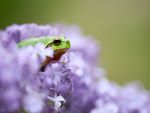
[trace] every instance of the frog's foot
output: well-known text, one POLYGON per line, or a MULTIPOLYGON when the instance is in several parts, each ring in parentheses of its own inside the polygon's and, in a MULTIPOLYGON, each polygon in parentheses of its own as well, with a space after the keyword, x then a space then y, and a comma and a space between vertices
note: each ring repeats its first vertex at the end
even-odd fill
POLYGON ((40 69, 41 72, 44 72, 46 70, 46 66, 42 66, 40 69))

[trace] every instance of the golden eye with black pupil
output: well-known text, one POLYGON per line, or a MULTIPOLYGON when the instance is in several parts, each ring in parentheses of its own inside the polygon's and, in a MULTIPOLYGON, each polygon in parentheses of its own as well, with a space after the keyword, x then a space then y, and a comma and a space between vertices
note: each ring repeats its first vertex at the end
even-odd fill
POLYGON ((53 44, 58 45, 61 43, 61 39, 57 38, 59 39, 54 39, 53 44))

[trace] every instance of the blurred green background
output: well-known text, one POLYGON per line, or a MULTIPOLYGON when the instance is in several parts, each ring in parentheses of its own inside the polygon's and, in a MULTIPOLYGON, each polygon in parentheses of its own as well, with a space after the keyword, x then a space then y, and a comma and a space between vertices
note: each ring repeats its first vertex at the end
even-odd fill
POLYGON ((98 41, 102 48, 99 64, 106 69, 108 77, 111 80, 116 81, 121 84, 122 84, 137 80, 141 81, 145 86, 146 88, 150 88, 150 27, 150 0, 0 0, 0 28, 3 29, 8 26, 14 23, 22 24, 23 23, 30 23, 35 22, 39 24, 53 23, 58 22, 62 22, 66 24, 76 24, 80 26, 83 30, 86 35, 93 35, 98 41))

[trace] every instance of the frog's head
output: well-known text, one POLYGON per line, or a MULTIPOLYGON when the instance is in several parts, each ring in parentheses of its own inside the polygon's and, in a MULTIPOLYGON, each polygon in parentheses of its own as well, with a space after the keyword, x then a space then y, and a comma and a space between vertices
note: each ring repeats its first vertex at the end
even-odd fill
POLYGON ((55 51, 56 50, 69 49, 70 47, 70 41, 63 36, 58 36, 60 37, 53 37, 52 42, 47 45, 48 48, 49 46, 55 51))

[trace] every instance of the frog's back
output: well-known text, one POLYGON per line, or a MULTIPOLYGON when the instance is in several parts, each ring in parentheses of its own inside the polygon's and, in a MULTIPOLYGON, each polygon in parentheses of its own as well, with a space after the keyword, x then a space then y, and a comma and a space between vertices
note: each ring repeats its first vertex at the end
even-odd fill
POLYGON ((53 37, 42 37, 36 38, 32 37, 34 38, 30 38, 22 41, 17 44, 18 47, 22 47, 31 46, 35 46, 37 43, 41 43, 45 45, 46 46, 47 45, 53 41, 53 37))

